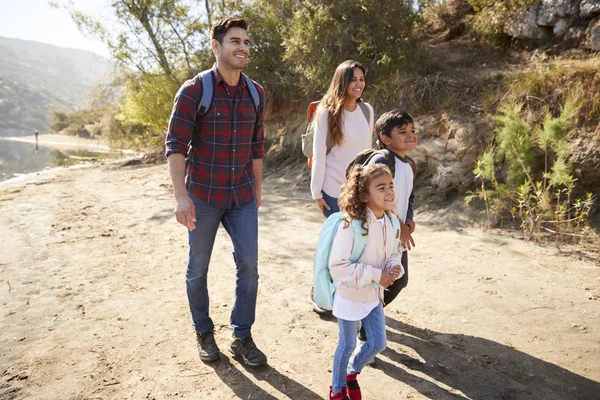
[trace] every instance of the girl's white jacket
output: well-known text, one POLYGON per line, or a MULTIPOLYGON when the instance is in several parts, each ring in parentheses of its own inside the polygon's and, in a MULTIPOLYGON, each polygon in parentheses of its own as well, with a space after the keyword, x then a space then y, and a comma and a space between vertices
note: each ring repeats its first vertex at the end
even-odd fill
MULTIPOLYGON (((352 263, 350 259, 354 238, 354 230, 351 224, 346 227, 344 222, 340 223, 333 242, 329 262, 330 273, 334 282, 338 281, 336 295, 352 301, 373 302, 381 299, 383 288, 371 285, 374 282, 379 283, 383 269, 390 272, 392 266, 401 265, 401 253, 394 247, 395 237, 401 233, 394 230, 390 218, 385 214, 385 229, 368 207, 367 210, 367 219, 368 233, 364 249, 357 263, 352 263)), ((404 266, 400 275, 404 275, 404 266)))

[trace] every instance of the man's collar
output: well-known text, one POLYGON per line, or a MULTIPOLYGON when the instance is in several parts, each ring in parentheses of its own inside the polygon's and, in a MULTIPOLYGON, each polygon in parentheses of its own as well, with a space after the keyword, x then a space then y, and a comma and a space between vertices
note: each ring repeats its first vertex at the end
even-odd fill
MULTIPOLYGON (((218 69, 217 67, 217 63, 214 63, 212 69, 213 73, 214 73, 216 85, 223 83, 227 84, 226 83, 222 75, 218 69)), ((242 74, 240 72, 240 77, 239 86, 241 87, 246 86, 246 84, 245 79, 244 79, 242 74)))

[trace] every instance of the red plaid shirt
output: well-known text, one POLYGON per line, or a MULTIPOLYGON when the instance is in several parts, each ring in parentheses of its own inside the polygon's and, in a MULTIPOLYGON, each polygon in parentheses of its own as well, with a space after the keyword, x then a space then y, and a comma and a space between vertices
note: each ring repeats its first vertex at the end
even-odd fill
POLYGON ((199 119, 200 133, 197 147, 190 146, 197 107, 202 93, 202 83, 199 75, 185 82, 176 95, 166 138, 166 156, 175 153, 186 154, 186 175, 185 180, 187 191, 209 204, 221 208, 228 208, 247 203, 255 198, 254 190, 255 182, 252 160, 264 158, 263 134, 263 124, 265 97, 263 88, 256 83, 262 106, 258 117, 245 81, 241 76, 235 99, 230 97, 227 84, 214 64, 213 68, 214 76, 213 102, 209 110, 199 119))

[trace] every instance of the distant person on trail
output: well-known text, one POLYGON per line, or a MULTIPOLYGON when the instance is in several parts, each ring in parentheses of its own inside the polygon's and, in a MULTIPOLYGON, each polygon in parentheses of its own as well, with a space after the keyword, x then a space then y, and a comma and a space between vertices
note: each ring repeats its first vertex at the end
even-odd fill
POLYGON ((388 287, 404 273, 398 248, 396 217, 390 213, 395 207, 394 183, 388 166, 378 164, 365 166, 360 165, 354 166, 342 190, 339 201, 346 218, 339 225, 331 246, 329 261, 329 270, 332 280, 337 283, 333 301, 333 315, 337 318, 339 329, 338 343, 334 356, 332 372, 332 384, 328 399, 341 400, 362 399, 357 379, 365 365, 387 346, 384 312, 381 297, 383 288, 388 287), (356 262, 351 262, 355 231, 352 220, 359 220, 366 233, 366 239, 363 251, 356 262), (361 346, 356 349, 357 335, 359 324, 368 332, 368 340, 361 346))
POLYGON ((37 129, 35 132, 35 138, 37 144, 38 141, 39 132, 37 129))
MULTIPOLYGON (((358 153, 372 147, 372 139, 374 119, 374 112, 371 105, 363 101, 363 96, 367 85, 364 67, 358 61, 346 60, 338 66, 332 78, 329 88, 319 104, 314 119, 315 126, 314 131, 313 154, 310 185, 312 196, 323 215, 327 217, 336 212, 340 211, 338 200, 342 186, 345 181, 345 169, 358 153)), ((314 302, 312 291, 308 299, 316 313, 329 313, 314 302)))
POLYGON ((166 138, 166 153, 176 201, 176 220, 189 229, 189 256, 186 274, 186 287, 200 358, 204 363, 220 359, 220 352, 214 337, 214 324, 209 315, 209 298, 207 284, 207 274, 217 230, 221 223, 231 238, 236 269, 235 296, 230 321, 233 330, 229 350, 252 368, 268 363, 265 354, 257 348, 251 335, 251 328, 254 323, 258 284, 258 209, 261 203, 262 169, 264 154, 263 137, 264 89, 241 73, 248 60, 250 48, 247 22, 241 18, 227 17, 215 23, 211 30, 211 47, 216 57, 216 62, 210 71, 213 93, 211 105, 203 115, 196 111, 205 88, 200 74, 183 84, 176 95, 166 138), (253 98, 257 93, 260 100, 258 108, 253 98))
MULTIPOLYGON (((414 121, 411 115, 404 110, 394 109, 381 115, 375 126, 375 131, 378 137, 377 143, 381 149, 387 149, 394 159, 394 186, 396 194, 396 212, 401 225, 400 241, 402 248, 402 263, 405 272, 402 277, 386 288, 384 292, 383 303, 384 307, 390 304, 407 285, 409 276, 408 271, 408 257, 407 252, 416 245, 412 236, 416 226, 413 220, 413 209, 414 197, 413 188, 416 168, 413 161, 406 155, 407 151, 415 150, 417 143, 414 121)), ((385 156, 381 153, 370 160, 370 164, 387 164, 385 156)), ((367 341, 367 334, 362 326, 358 336, 359 346, 367 341)), ((368 363, 372 364, 374 360, 368 363)))

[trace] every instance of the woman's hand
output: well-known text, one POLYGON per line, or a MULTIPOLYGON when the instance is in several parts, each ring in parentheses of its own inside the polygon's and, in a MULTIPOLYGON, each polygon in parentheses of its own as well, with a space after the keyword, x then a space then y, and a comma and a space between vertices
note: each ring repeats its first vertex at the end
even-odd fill
POLYGON ((329 205, 327 204, 323 198, 318 198, 320 199, 316 199, 315 201, 320 210, 322 214, 322 215, 326 217, 325 211, 324 210, 326 209, 330 211, 331 209, 329 205))

